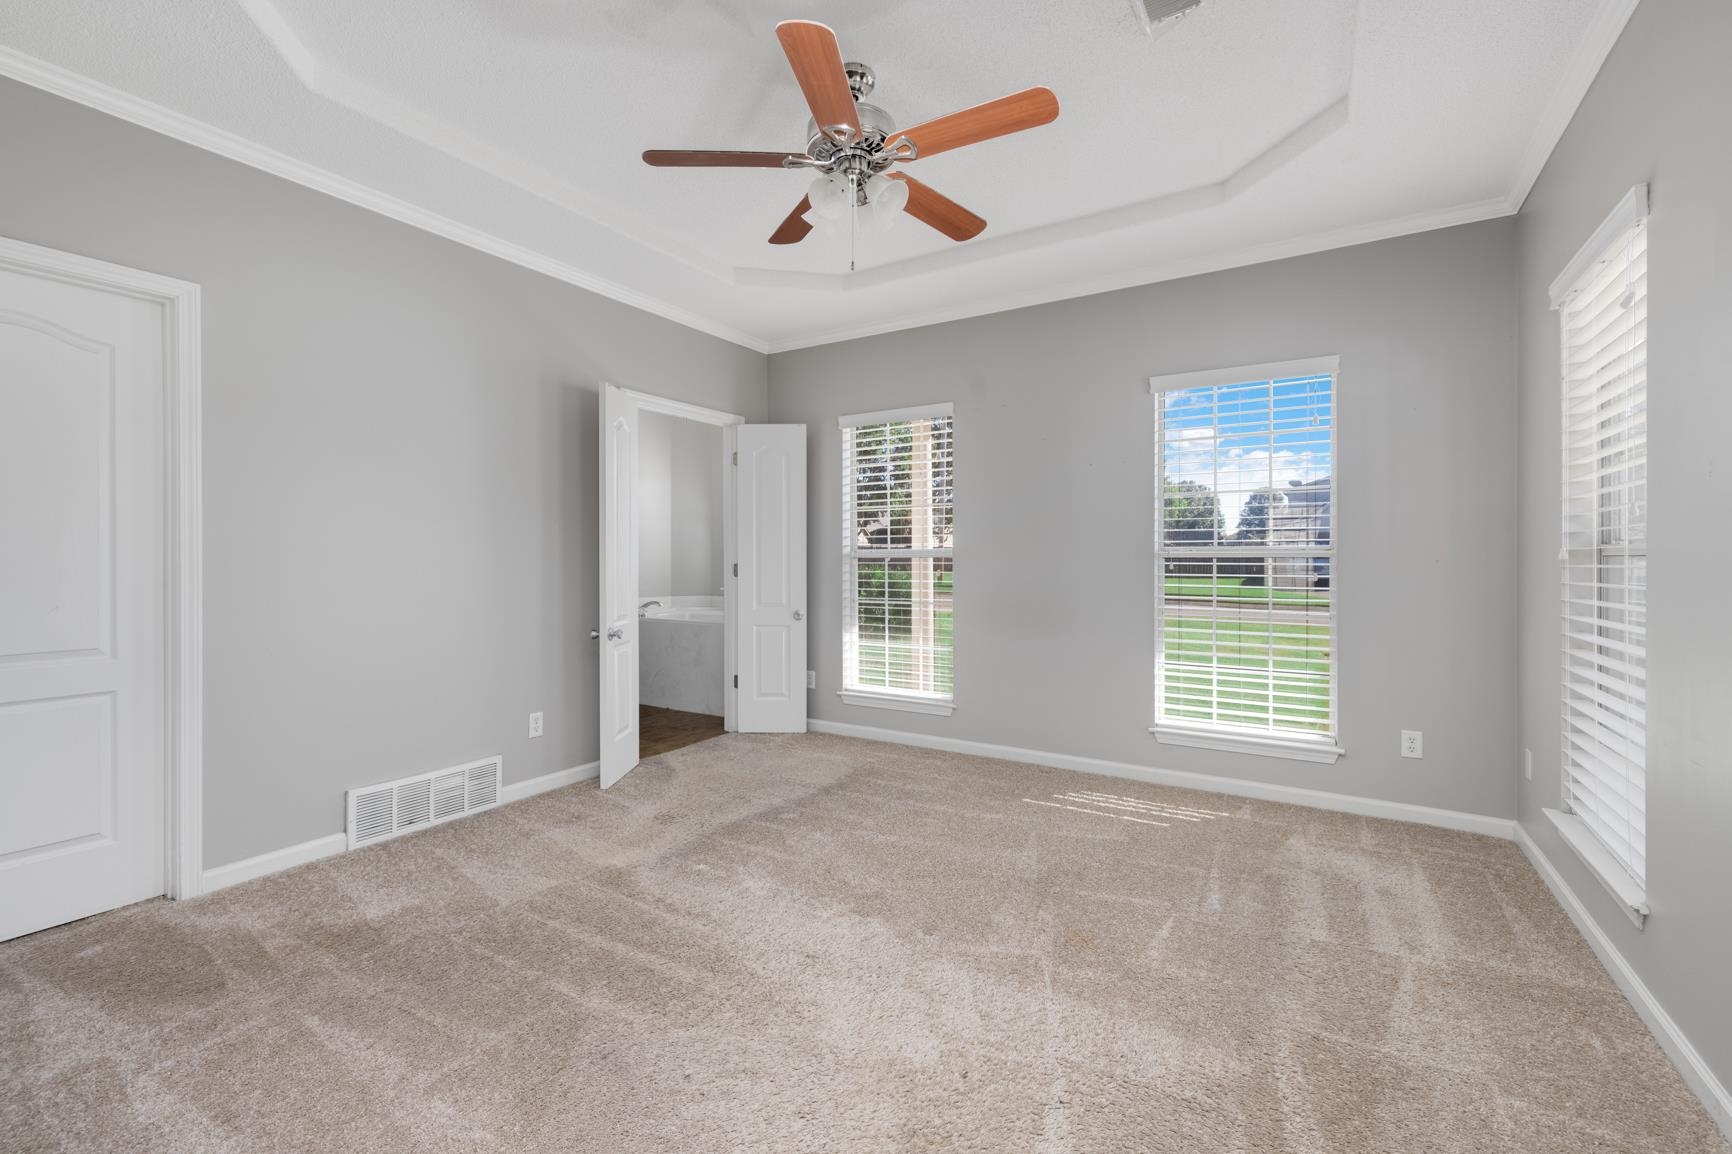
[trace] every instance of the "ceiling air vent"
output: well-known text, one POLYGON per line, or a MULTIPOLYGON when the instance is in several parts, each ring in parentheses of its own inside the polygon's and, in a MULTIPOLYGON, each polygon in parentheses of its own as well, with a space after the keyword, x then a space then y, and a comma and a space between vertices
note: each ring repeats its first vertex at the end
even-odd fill
POLYGON ((503 758, 494 757, 460 766, 347 791, 347 832, 349 849, 381 841, 498 805, 500 797, 503 758))
POLYGON ((1158 26, 1183 16, 1200 6, 1203 0, 1131 0, 1133 8, 1142 20, 1146 30, 1152 31, 1158 26))

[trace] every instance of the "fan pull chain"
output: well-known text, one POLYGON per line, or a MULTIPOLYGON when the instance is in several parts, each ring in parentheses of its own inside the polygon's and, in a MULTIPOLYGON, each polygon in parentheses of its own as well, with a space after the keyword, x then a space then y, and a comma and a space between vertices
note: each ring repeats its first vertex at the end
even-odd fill
POLYGON ((857 184, 857 174, 850 173, 849 179, 850 201, 850 272, 855 271, 858 228, 858 200, 859 192, 857 184))

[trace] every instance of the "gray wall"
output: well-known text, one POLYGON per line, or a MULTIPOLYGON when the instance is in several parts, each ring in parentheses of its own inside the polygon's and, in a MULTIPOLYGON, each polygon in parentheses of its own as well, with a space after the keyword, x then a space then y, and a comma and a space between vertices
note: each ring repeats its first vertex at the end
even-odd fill
POLYGON ((1732 1084, 1732 1004, 1724 982, 1732 954, 1732 782, 1726 732, 1732 688, 1729 634, 1719 604, 1732 555, 1725 517, 1732 506, 1732 253, 1732 160, 1727 111, 1732 109, 1732 6, 1721 0, 1652 0, 1640 5, 1519 214, 1521 273, 1520 459, 1521 741, 1533 753, 1534 777, 1520 786, 1520 819, 1660 1002, 1681 1025, 1722 1082, 1732 1084), (1558 563, 1560 505, 1558 329, 1547 286, 1633 184, 1651 182, 1649 238, 1649 409, 1650 581, 1647 784, 1648 925, 1638 933, 1554 832, 1539 810, 1560 803, 1558 563))
POLYGON ((596 650, 587 633, 597 623, 597 384, 603 380, 762 419, 766 405, 766 358, 3 79, 0 86, 0 234, 197 282, 204 287, 206 689, 206 866, 213 866, 342 830, 344 788, 502 752, 510 781, 592 761, 597 749, 596 650), (527 740, 527 714, 546 711, 546 737, 527 740))
POLYGON ((723 590, 721 427, 660 413, 643 413, 639 438, 639 467, 640 593, 647 598, 664 594, 718 596, 723 590))
POLYGON ((809 712, 819 718, 1132 763, 1246 778, 1506 817, 1515 811, 1515 475, 1516 262, 1514 221, 1503 220, 770 357, 771 419, 810 425, 811 664, 818 674, 809 712), (1339 353, 1340 711, 1345 758, 1322 765, 1157 745, 1149 734, 1153 689, 1153 375, 1339 353), (840 704, 842 579, 835 527, 841 515, 838 414, 943 400, 955 402, 956 505, 956 713, 945 719, 840 704), (1424 760, 1397 757, 1401 729, 1425 732, 1424 760))
POLYGON ((637 480, 638 486, 639 575, 638 584, 640 594, 647 596, 671 592, 672 512, 672 447, 673 419, 662 414, 642 413, 639 423, 637 480))
POLYGON ((670 568, 673 594, 715 596, 723 592, 722 428, 696 421, 674 417, 671 498, 670 568))

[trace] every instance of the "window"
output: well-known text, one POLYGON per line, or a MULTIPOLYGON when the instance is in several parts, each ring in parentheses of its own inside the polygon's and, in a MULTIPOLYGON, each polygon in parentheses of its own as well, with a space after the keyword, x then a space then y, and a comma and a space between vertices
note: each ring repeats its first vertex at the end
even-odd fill
POLYGON ((843 461, 845 616, 843 699, 849 703, 943 714, 952 712, 954 681, 953 618, 953 406, 944 404, 841 418, 843 461))
POLYGON ((1335 560, 1338 538, 1335 510, 1335 358, 1157 378, 1151 383, 1155 398, 1157 600, 1154 733, 1163 742, 1329 761, 1341 755, 1336 740, 1335 560))
POLYGON ((1612 889, 1638 908, 1645 879, 1646 591, 1647 562, 1646 439, 1646 189, 1631 193, 1552 288, 1560 315, 1562 423, 1561 593, 1563 810, 1580 824, 1559 824, 1579 851, 1583 829, 1593 839, 1583 854, 1612 889))

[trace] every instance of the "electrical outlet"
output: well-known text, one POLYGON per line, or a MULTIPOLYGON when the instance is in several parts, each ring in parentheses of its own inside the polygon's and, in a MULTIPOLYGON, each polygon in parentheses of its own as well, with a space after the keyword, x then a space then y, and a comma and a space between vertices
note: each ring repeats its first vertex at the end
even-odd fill
POLYGON ((806 687, 809 689, 816 689, 815 671, 808 669, 806 676, 806 687))
POLYGON ((1524 780, 1532 781, 1532 756, 1531 749, 1523 749, 1523 770, 1524 780))
POLYGON ((1423 758, 1423 736, 1421 731, 1401 731, 1401 757, 1406 758, 1423 758))
POLYGON ((529 738, 535 738, 542 737, 544 730, 544 716, 542 712, 534 712, 529 715, 529 738))

